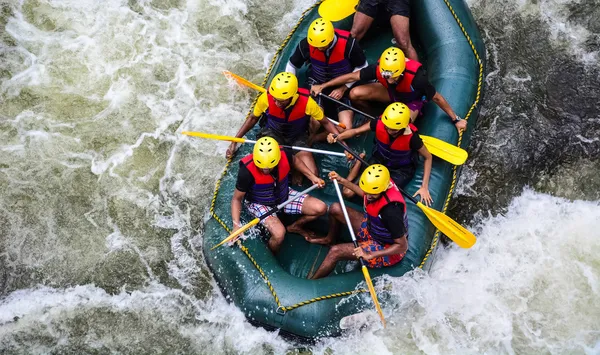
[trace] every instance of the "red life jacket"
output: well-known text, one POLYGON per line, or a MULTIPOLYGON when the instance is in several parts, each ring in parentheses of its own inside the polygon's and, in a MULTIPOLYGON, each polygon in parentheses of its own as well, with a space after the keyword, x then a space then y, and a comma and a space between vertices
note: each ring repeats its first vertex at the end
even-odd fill
POLYGON ((340 76, 352 72, 352 68, 350 60, 345 56, 346 48, 351 32, 335 29, 337 41, 333 48, 329 49, 330 53, 329 57, 323 52, 314 47, 309 44, 309 52, 312 69, 312 73, 311 77, 316 80, 317 84, 321 84, 340 76))
MULTIPOLYGON (((390 141, 390 135, 387 133, 385 124, 379 118, 376 125, 375 137, 374 156, 385 166, 390 169, 393 169, 412 164, 413 151, 410 147, 410 142, 414 133, 406 135, 402 134, 390 141)), ((409 126, 412 132, 416 132, 417 128, 413 124, 409 123, 409 126)))
POLYGON ((255 181, 254 186, 245 194, 245 199, 251 202, 257 203, 268 206, 275 206, 287 200, 289 191, 288 177, 290 170, 290 165, 286 155, 282 150, 280 163, 276 166, 278 179, 276 182, 271 174, 264 174, 254 163, 253 158, 253 154, 250 154, 240 160, 240 166, 244 165, 252 175, 255 181))
POLYGON ((272 129, 284 139, 292 139, 308 131, 310 121, 310 117, 305 113, 307 104, 310 97, 309 91, 303 88, 299 88, 298 93, 299 97, 293 106, 283 109, 279 108, 275 103, 274 98, 268 93, 268 98, 269 106, 266 112, 267 118, 267 127, 272 129))
POLYGON ((423 100, 423 93, 415 91, 412 87, 412 82, 418 69, 422 66, 422 64, 413 60, 407 59, 405 68, 402 79, 395 85, 390 85, 385 78, 382 77, 380 72, 379 61, 376 70, 377 80, 387 89, 391 102, 401 102, 408 103, 423 100))
POLYGON ((402 220, 407 231, 408 229, 408 217, 406 211, 406 203, 401 193, 391 179, 392 186, 382 194, 380 198, 370 204, 365 195, 364 200, 364 205, 367 216, 367 226, 370 236, 382 245, 391 244, 394 242, 391 234, 384 224, 379 214, 382 208, 391 203, 400 203, 403 207, 403 213, 402 220))

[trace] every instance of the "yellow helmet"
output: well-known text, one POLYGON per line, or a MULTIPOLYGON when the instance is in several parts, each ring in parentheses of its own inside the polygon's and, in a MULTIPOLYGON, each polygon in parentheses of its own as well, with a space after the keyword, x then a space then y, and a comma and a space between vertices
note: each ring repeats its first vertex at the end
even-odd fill
POLYGON ((333 41, 334 37, 334 28, 332 22, 323 18, 319 18, 314 21, 310 24, 308 31, 307 39, 309 44, 314 47, 320 48, 324 47, 328 45, 333 41))
POLYGON ((380 74, 385 77, 390 78, 396 78, 402 74, 406 66, 404 53, 399 48, 395 47, 390 47, 383 52, 380 58, 379 62, 380 74))
POLYGON ((279 162, 281 158, 281 153, 279 145, 275 139, 271 137, 263 137, 258 139, 254 147, 253 154, 253 159, 254 163, 258 168, 263 169, 270 169, 275 167, 279 162))
POLYGON ((361 189, 366 193, 371 194, 378 194, 386 191, 390 182, 390 174, 388 169, 384 166, 380 164, 374 164, 367 167, 365 171, 361 175, 359 184, 361 189))
POLYGON ((273 79, 269 88, 269 92, 275 99, 280 100, 286 100, 292 97, 297 93, 298 87, 298 81, 295 75, 291 73, 287 72, 283 72, 276 75, 273 79))
POLYGON ((410 121, 410 110, 404 103, 396 102, 391 104, 386 108, 381 117, 382 122, 387 128, 398 130, 403 129, 407 127, 410 121))

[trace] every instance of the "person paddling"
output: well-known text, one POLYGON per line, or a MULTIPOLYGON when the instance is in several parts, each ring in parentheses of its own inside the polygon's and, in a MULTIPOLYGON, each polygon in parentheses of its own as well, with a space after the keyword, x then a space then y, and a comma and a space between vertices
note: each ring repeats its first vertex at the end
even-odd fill
MULTIPOLYGON (((305 64, 310 64, 309 81, 311 85, 322 84, 342 75, 360 70, 368 65, 366 58, 357 41, 346 31, 335 29, 331 21, 319 18, 312 22, 307 31, 307 37, 301 40, 287 63, 286 71, 294 74, 305 64)), ((340 123, 344 124, 346 128, 352 128, 353 110, 334 104, 318 96, 316 100, 328 116, 333 117, 332 110, 338 118, 340 123)), ((349 105, 350 101, 347 95, 348 91, 354 83, 350 82, 336 87, 330 87, 323 93, 349 105)))
MULTIPOLYGON (((360 177, 359 186, 341 177, 334 171, 330 172, 329 176, 331 180, 335 179, 343 186, 352 190, 356 194, 363 197, 364 213, 348 207, 347 212, 354 231, 357 236, 359 247, 355 248, 353 243, 344 243, 333 245, 320 266, 311 278, 316 279, 324 277, 330 274, 339 260, 355 260, 361 257, 366 261, 369 268, 378 268, 395 265, 402 260, 408 249, 408 220, 405 201, 401 193, 390 177, 388 169, 384 165, 377 164, 368 166, 360 177)), ((339 233, 340 223, 346 223, 340 203, 336 202, 329 207, 329 234, 319 241, 323 244, 329 244, 333 242, 339 233)))
POLYGON ((449 116, 459 132, 466 130, 467 122, 456 113, 445 99, 428 80, 426 71, 419 62, 405 58, 404 53, 399 48, 391 47, 383 52, 377 64, 372 64, 359 71, 340 76, 321 85, 312 86, 311 90, 312 94, 317 95, 329 87, 334 87, 359 80, 368 82, 375 81, 371 83, 354 87, 350 92, 349 96, 353 104, 368 108, 368 101, 374 101, 386 103, 395 102, 405 103, 411 109, 411 122, 414 122, 421 111, 425 103, 432 100, 449 116))
MULTIPOLYGON (((294 158, 297 169, 313 183, 323 187, 325 182, 309 170, 297 157, 293 157, 281 149, 277 141, 271 137, 263 137, 258 140, 254 147, 253 153, 241 159, 236 185, 231 204, 231 212, 233 223, 232 233, 236 231, 242 226, 240 222, 241 209, 243 202, 251 214, 257 218, 269 212, 271 208, 298 194, 296 190, 289 187, 288 178, 290 170, 290 161, 294 158)), ((283 213, 294 215, 303 215, 297 221, 287 227, 287 232, 300 234, 307 240, 315 238, 315 234, 303 228, 305 224, 327 213, 327 205, 319 199, 305 195, 284 207, 283 213)), ((272 252, 276 253, 282 245, 286 232, 286 228, 276 215, 272 215, 260 222, 267 228, 271 235, 268 245, 272 252)))
MULTIPOLYGON (((370 162, 382 164, 389 169, 393 181, 402 188, 412 179, 416 171, 416 153, 424 157, 424 166, 422 186, 415 192, 414 196, 420 195, 422 202, 429 206, 432 202, 428 187, 432 163, 432 156, 420 137, 415 126, 410 123, 410 110, 404 103, 393 103, 388 106, 380 117, 361 126, 341 133, 336 138, 331 133, 328 137, 328 141, 333 144, 339 139, 347 139, 371 131, 375 132, 375 142, 370 162)), ((351 181, 357 176, 360 169, 360 162, 356 162, 348 177, 351 181)), ((344 187, 343 192, 346 198, 354 197, 354 192, 350 189, 344 187)))
MULTIPOLYGON (((323 111, 319 106, 310 96, 308 90, 299 88, 296 76, 291 73, 283 72, 276 75, 272 80, 268 91, 259 96, 252 113, 237 132, 236 137, 242 137, 257 124, 260 116, 266 113, 266 124, 256 136, 260 138, 266 136, 273 137, 279 144, 292 146, 307 147, 309 128, 311 118, 319 122, 329 132, 335 134, 339 133, 337 129, 332 123, 325 119, 323 111)), ((302 162, 314 175, 318 175, 318 170, 314 158, 310 152, 303 151, 295 154, 294 165, 297 171, 301 169, 298 163, 302 162)), ((233 142, 227 150, 226 155, 229 159, 237 149, 237 143, 233 142)), ((298 185, 302 181, 293 181, 298 185)))

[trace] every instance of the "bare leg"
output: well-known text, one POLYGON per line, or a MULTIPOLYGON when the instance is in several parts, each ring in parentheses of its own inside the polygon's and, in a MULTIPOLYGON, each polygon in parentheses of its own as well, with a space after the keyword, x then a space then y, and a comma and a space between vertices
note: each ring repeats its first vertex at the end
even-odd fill
POLYGON ((390 98, 386 88, 379 83, 370 83, 372 84, 361 85, 351 89, 349 96, 351 100, 353 105, 360 109, 369 113, 371 106, 368 101, 376 101, 386 103, 391 103, 390 98))
MULTIPOLYGON (((338 260, 351 260, 355 259, 353 254, 354 246, 352 243, 344 243, 342 244, 334 245, 329 251, 325 259, 317 271, 312 275, 311 279, 317 279, 328 275, 335 267, 338 260)), ((333 240, 338 233, 340 225, 340 223, 345 224, 345 221, 340 203, 333 203, 330 208, 330 231, 326 239, 329 239, 333 240)), ((363 216, 364 214, 351 208, 346 208, 354 231, 356 234, 360 228, 363 216)))
POLYGON ((271 236, 268 242, 268 246, 274 255, 278 252, 284 240, 285 236, 286 228, 279 219, 275 216, 271 216, 264 221, 264 224, 269 232, 270 232, 271 236))
POLYGON ((302 216, 295 222, 287 227, 287 231, 291 233, 296 233, 301 235, 308 241, 314 238, 318 238, 314 232, 304 229, 303 225, 318 218, 319 217, 324 215, 327 211, 327 205, 322 201, 318 199, 311 196, 307 196, 302 206, 302 216))
POLYGON ((353 120, 354 112, 351 110, 345 110, 338 113, 338 118, 340 123, 344 124, 346 128, 344 129, 338 127, 338 130, 342 131, 346 129, 351 129, 353 124, 353 120))
POLYGON ((374 20, 373 18, 365 14, 360 12, 356 12, 354 16, 352 29, 351 30, 351 36, 355 38, 359 41, 363 38, 369 28, 374 20))
MULTIPOLYGON (((361 161, 357 161, 351 169, 346 179, 350 181, 353 181, 358 175, 360 171, 361 165, 361 161)), ((355 196, 355 193, 351 190, 345 187, 344 186, 342 193, 345 198, 350 198, 355 196)), ((363 160, 366 155, 365 153, 361 153, 360 156, 363 160)))
MULTIPOLYGON (((318 176, 318 170, 314 158, 310 152, 303 151, 296 153, 295 158, 301 160, 314 174, 318 176)), ((302 185, 303 175, 297 170, 299 169, 294 169, 294 171, 292 174, 292 184, 297 185, 302 185)))
POLYGON ((393 15, 390 19, 391 24, 393 33, 397 43, 400 48, 405 54, 410 59, 418 61, 418 56, 416 51, 412 45, 409 32, 409 18, 404 16, 398 15, 393 15))

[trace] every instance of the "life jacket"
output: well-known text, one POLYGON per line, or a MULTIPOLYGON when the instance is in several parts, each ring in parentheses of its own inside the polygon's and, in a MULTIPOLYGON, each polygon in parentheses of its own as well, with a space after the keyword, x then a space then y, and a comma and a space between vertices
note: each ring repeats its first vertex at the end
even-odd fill
POLYGON ((394 242, 391 234, 384 224, 379 214, 382 208, 391 203, 400 203, 403 207, 403 213, 402 220, 407 231, 408 229, 408 217, 406 211, 406 203, 401 193, 391 179, 392 186, 384 192, 380 198, 373 202, 369 203, 365 195, 364 200, 364 205, 367 216, 367 226, 370 236, 382 245, 391 244, 394 242))
POLYGON ((416 101, 424 101, 423 93, 415 91, 412 86, 412 82, 418 69, 423 65, 415 60, 406 59, 406 67, 403 73, 402 79, 395 85, 390 85, 380 72, 379 61, 376 70, 377 80, 387 89, 391 102, 399 102, 408 103, 416 101))
POLYGON ((345 56, 346 46, 350 36, 350 32, 336 29, 337 41, 333 48, 330 49, 330 56, 326 56, 326 53, 319 50, 309 44, 309 52, 312 69, 312 73, 311 77, 316 80, 317 84, 321 84, 340 76, 352 72, 352 68, 350 60, 345 56))
POLYGON ((409 123, 409 126, 413 133, 406 135, 402 134, 392 140, 390 136, 387 132, 384 124, 380 118, 376 123, 374 154, 383 165, 390 169, 402 167, 413 163, 413 152, 410 147, 410 141, 417 129, 413 124, 409 123))
POLYGON ((271 174, 263 174, 260 170, 254 163, 252 153, 240 160, 240 166, 243 165, 248 169, 254 178, 255 182, 250 191, 246 193, 245 198, 247 201, 257 203, 268 206, 275 206, 283 202, 288 198, 289 188, 288 177, 290 170, 290 165, 286 155, 282 150, 280 163, 276 166, 278 179, 276 182, 271 174))
POLYGON ((279 108, 276 104, 274 98, 269 94, 267 94, 269 106, 266 112, 267 122, 267 127, 272 129, 284 139, 292 139, 308 131, 310 121, 310 117, 305 113, 307 104, 310 97, 309 91, 303 88, 299 88, 298 93, 299 97, 293 106, 283 109, 279 108))

